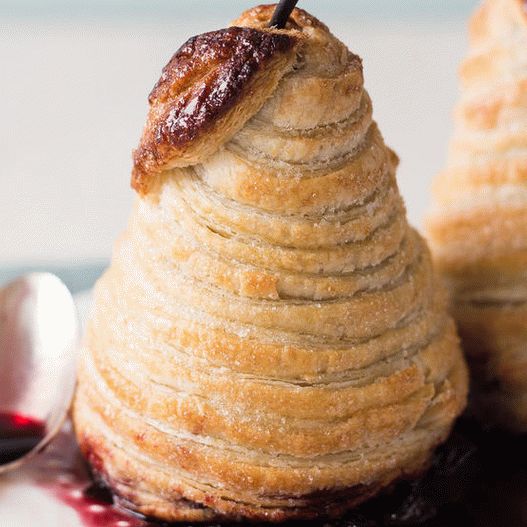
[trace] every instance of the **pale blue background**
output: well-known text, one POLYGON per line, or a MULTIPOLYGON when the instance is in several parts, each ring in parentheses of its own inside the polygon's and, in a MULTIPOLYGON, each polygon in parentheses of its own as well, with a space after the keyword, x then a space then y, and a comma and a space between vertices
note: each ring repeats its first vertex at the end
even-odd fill
MULTIPOLYGON (((160 16, 171 16, 176 17, 185 16, 190 10, 208 17, 222 16, 226 12, 236 12, 255 3, 237 0, 0 0, 0 15, 33 16, 102 16, 132 17, 137 16, 152 18, 160 16)), ((301 0, 299 6, 323 15, 332 12, 337 11, 346 17, 352 15, 358 17, 386 18, 395 17, 453 17, 466 15, 475 4, 474 0, 301 0)))

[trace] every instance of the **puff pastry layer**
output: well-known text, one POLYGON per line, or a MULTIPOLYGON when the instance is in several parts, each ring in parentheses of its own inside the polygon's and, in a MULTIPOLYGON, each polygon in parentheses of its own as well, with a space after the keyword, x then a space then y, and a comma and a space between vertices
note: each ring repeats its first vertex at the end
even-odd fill
MULTIPOLYGON (((421 237, 408 226, 395 179, 397 156, 386 147, 372 116, 371 101, 363 87, 362 63, 320 22, 302 10, 295 10, 285 31, 266 30, 274 5, 251 9, 235 22, 237 39, 250 27, 250 41, 278 36, 287 43, 266 56, 266 68, 276 66, 265 96, 256 94, 250 75, 238 98, 215 113, 235 112, 236 123, 198 121, 195 136, 172 139, 151 132, 165 119, 158 117, 177 100, 185 100, 186 116, 196 108, 176 81, 160 111, 156 96, 136 159, 140 194, 127 229, 117 244, 111 267, 97 285, 95 306, 87 332, 74 409, 75 424, 80 446, 96 472, 131 509, 166 520, 197 521, 246 518, 267 521, 337 515, 383 489, 398 478, 408 478, 424 470, 435 446, 445 439, 466 398, 467 374, 453 322, 447 314, 445 293, 434 281, 429 252, 421 237), (216 146, 209 152, 208 135, 216 146)), ((219 42, 228 32, 205 41, 219 42)), ((162 77, 179 79, 177 70, 162 77)))
POLYGON ((435 181, 435 204, 428 222, 428 231, 434 255, 452 290, 455 317, 474 373, 474 408, 484 421, 497 423, 512 430, 527 431, 527 4, 519 0, 493 0, 484 2, 472 19, 470 30, 470 52, 461 67, 462 93, 456 112, 456 129, 452 139, 447 167, 435 181))

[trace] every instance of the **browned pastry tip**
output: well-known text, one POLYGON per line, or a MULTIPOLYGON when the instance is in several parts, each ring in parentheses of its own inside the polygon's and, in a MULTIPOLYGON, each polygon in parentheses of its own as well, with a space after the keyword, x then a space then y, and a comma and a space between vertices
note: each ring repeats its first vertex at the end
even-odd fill
POLYGON ((293 66, 298 46, 302 40, 300 33, 291 31, 231 27, 192 37, 177 51, 163 70, 161 77, 149 96, 150 110, 140 143, 133 156, 132 187, 141 194, 147 194, 158 173, 174 168, 193 165, 206 158, 232 137, 260 108, 275 89, 280 79, 293 66))
MULTIPOLYGON (((232 23, 233 26, 239 26, 259 28, 267 28, 276 8, 276 4, 262 4, 249 9, 245 11, 236 19, 232 23)), ((329 32, 329 28, 315 17, 303 9, 297 7, 291 12, 286 25, 286 29, 301 31, 307 27, 311 27, 319 29, 325 32, 329 32)))

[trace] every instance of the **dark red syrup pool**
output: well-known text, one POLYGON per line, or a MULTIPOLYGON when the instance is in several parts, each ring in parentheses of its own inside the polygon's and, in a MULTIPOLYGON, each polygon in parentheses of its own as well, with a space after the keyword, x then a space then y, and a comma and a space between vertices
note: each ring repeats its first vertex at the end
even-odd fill
MULTIPOLYGON (((411 526, 434 527, 527 527, 527 437, 514 437, 482 429, 467 419, 461 419, 450 438, 436 453, 430 470, 419 481, 398 484, 383 496, 375 499, 340 520, 311 522, 290 522, 281 525, 291 527, 407 527, 411 526)), ((34 458, 20 473, 20 477, 26 477, 61 502, 75 510, 83 527, 149 527, 163 525, 131 514, 115 505, 111 493, 94 484, 85 465, 80 456, 71 429, 68 423, 64 429, 45 451, 34 458)), ((0 419, 0 459, 8 461, 23 454, 40 440, 44 431, 42 425, 28 418, 1 414, 0 419)), ((188 527, 188 524, 177 524, 181 527, 188 527)))
POLYGON ((3 465, 16 460, 28 453, 44 438, 45 428, 42 422, 20 414, 4 413, 0 413, 0 464, 3 465))

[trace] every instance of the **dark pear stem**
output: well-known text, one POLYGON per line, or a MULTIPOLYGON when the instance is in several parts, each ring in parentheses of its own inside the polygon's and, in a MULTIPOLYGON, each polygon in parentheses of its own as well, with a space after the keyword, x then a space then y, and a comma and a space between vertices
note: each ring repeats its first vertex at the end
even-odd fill
POLYGON ((299 0, 280 0, 280 1, 275 10, 269 26, 275 28, 280 29, 284 28, 291 13, 299 0))

